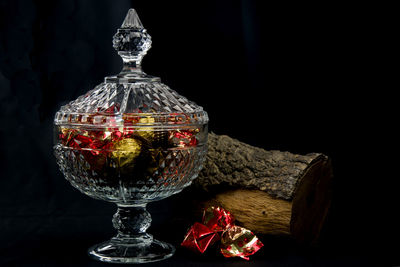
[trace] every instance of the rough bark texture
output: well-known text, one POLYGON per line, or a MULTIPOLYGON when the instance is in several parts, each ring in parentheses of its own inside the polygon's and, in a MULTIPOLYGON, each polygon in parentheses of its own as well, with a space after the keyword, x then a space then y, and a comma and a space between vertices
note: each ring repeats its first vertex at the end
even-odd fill
POLYGON ((207 160, 196 182, 200 185, 207 191, 211 189, 211 187, 219 185, 227 185, 241 188, 256 189, 267 192, 272 196, 288 200, 292 199, 299 180, 309 165, 325 156, 321 154, 315 153, 304 155, 298 155, 287 152, 275 151, 267 151, 260 148, 254 147, 224 135, 218 135, 211 133, 209 135, 207 160))
POLYGON ((312 153, 305 155, 296 155, 288 152, 270 151, 248 145, 224 135, 219 136, 212 133, 209 136, 209 150, 204 167, 195 183, 206 191, 211 192, 206 204, 219 204, 233 213, 240 224, 258 233, 271 234, 288 234, 302 242, 313 243, 317 241, 327 215, 331 200, 331 189, 332 173, 331 162, 327 156, 317 153, 312 153))

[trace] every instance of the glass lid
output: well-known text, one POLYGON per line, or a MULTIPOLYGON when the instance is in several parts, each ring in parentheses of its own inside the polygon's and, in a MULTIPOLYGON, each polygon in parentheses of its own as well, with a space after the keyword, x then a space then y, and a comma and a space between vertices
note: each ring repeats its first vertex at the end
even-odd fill
POLYGON ((63 106, 56 114, 54 122, 57 125, 72 125, 89 127, 130 126, 139 126, 144 125, 178 127, 185 125, 199 125, 208 123, 208 116, 202 107, 182 96, 161 82, 160 78, 148 75, 141 70, 141 61, 143 57, 151 47, 151 37, 144 28, 135 10, 130 9, 122 25, 118 30, 113 39, 113 47, 117 50, 123 61, 123 69, 118 75, 106 77, 104 81, 92 90, 63 106))

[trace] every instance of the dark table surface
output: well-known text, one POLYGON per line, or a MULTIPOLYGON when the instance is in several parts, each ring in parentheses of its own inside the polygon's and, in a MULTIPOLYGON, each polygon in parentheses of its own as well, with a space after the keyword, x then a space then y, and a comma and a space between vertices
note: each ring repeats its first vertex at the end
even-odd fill
MULTIPOLYGON (((3 267, 12 264, 50 266, 74 265, 91 266, 106 266, 106 264, 91 260, 86 254, 88 247, 106 240, 111 237, 113 233, 110 219, 111 213, 108 218, 103 216, 41 216, 2 218, 1 223, 2 232, 1 255, 0 263, 3 267)), ((378 266, 385 261, 378 261, 366 253, 362 254, 358 251, 338 247, 334 248, 328 248, 307 249, 293 244, 290 240, 259 236, 266 245, 248 261, 238 258, 225 258, 217 253, 216 248, 211 248, 203 255, 197 255, 179 246, 183 237, 179 231, 172 231, 175 236, 160 232, 155 229, 150 228, 150 232, 157 238, 172 243, 177 249, 176 254, 171 258, 161 262, 145 264, 149 266, 222 266, 226 265, 243 266, 378 266)))
MULTIPOLYGON (((179 246, 187 229, 190 225, 189 220, 185 220, 185 206, 181 204, 191 195, 190 190, 161 201, 149 204, 148 209, 154 220, 148 232, 156 238, 173 244, 177 250, 173 257, 164 261, 146 264, 146 266, 393 266, 396 262, 396 253, 386 245, 382 243, 380 249, 377 245, 378 240, 363 238, 362 234, 357 236, 357 231, 334 232, 328 221, 328 229, 324 231, 319 246, 311 247, 299 244, 287 237, 259 235, 265 246, 247 261, 239 258, 224 258, 218 251, 216 247, 211 247, 202 255, 197 255, 179 246)), ((40 213, 38 208, 27 206, 25 210, 20 209, 21 215, 6 216, 0 217, 0 266, 18 265, 39 266, 105 266, 110 265, 92 260, 86 255, 88 247, 109 239, 115 233, 110 219, 115 211, 115 205, 91 199, 82 195, 74 189, 66 187, 65 190, 77 199, 72 205, 61 206, 49 214, 40 213)))

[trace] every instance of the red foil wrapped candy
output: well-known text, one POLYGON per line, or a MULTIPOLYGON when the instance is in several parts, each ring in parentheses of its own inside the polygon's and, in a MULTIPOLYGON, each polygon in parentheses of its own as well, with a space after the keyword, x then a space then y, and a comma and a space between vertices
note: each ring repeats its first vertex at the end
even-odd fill
POLYGON ((182 246, 186 247, 190 249, 195 252, 205 253, 204 252, 208 246, 213 243, 219 239, 219 237, 217 233, 211 230, 206 226, 200 223, 196 222, 190 229, 186 235, 183 242, 182 241, 182 246))
POLYGON ((234 225, 234 216, 228 211, 220 207, 209 207, 204 210, 202 223, 197 222, 190 228, 181 245, 193 251, 203 253, 211 245, 220 239, 221 239, 220 250, 223 256, 228 257, 240 257, 249 261, 249 256, 257 252, 264 244, 248 229, 234 225))

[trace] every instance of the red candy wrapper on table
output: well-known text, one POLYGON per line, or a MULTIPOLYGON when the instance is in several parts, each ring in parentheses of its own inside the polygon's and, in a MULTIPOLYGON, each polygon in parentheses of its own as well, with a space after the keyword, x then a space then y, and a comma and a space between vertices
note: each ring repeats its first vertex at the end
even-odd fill
POLYGON ((220 239, 221 239, 220 250, 223 256, 228 257, 240 257, 249 261, 249 256, 257 252, 263 245, 263 244, 250 230, 234 225, 234 216, 228 211, 220 207, 209 207, 204 210, 202 223, 197 222, 190 228, 181 245, 196 252, 203 253, 211 245, 220 239))
POLYGON ((182 241, 182 246, 186 247, 190 249, 195 252, 197 252, 204 253, 204 252, 210 244, 212 244, 219 239, 219 237, 217 233, 211 230, 206 226, 203 224, 196 222, 190 229, 186 235, 186 236, 183 242, 182 241))
POLYGON ((223 209, 219 207, 210 207, 205 209, 203 213, 203 217, 202 221, 204 225, 205 225, 215 232, 223 231, 233 226, 235 218, 234 217, 230 212, 223 209))

